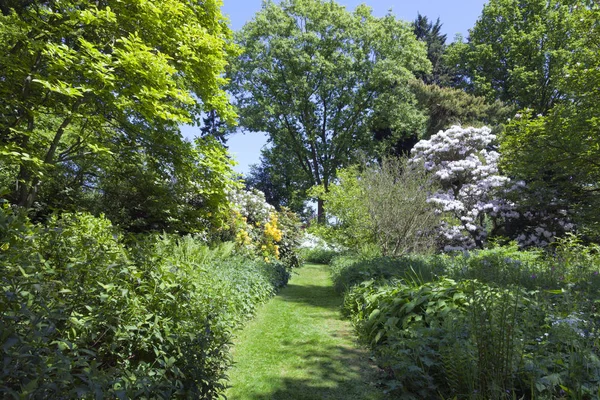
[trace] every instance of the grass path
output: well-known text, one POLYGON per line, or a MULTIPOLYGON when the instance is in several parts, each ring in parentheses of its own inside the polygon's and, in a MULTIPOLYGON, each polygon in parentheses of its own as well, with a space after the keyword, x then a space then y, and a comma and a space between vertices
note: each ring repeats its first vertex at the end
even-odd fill
POLYGON ((297 271, 286 288, 276 297, 260 309, 255 318, 245 327, 236 340, 233 353, 235 364, 229 374, 231 387, 226 393, 228 400, 320 400, 324 399, 365 400, 378 400, 383 398, 381 392, 371 384, 376 380, 376 369, 368 362, 368 354, 356 345, 349 322, 341 320, 339 309, 342 300, 333 290, 327 266, 308 264, 297 271))

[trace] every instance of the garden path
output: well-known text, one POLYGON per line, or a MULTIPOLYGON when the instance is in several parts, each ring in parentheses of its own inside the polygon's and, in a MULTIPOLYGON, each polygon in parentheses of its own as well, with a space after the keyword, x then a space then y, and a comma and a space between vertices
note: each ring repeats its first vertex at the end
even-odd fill
POLYGON ((308 264, 300 268, 280 294, 261 308, 254 319, 242 330, 235 341, 233 355, 235 364, 229 374, 231 386, 226 395, 229 400, 321 400, 325 399, 364 400, 383 400, 382 392, 372 384, 377 380, 377 370, 369 361, 368 353, 357 346, 349 322, 341 319, 340 312, 341 298, 333 290, 327 266, 308 264))

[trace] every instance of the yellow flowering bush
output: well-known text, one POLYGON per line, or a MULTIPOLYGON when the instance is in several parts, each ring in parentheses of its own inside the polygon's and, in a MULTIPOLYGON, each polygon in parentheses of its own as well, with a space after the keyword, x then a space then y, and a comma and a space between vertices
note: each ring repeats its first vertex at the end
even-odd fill
POLYGON ((300 231, 300 226, 297 215, 284 208, 279 212, 266 202, 263 193, 256 190, 248 191, 238 189, 231 193, 230 200, 233 212, 229 224, 230 231, 241 251, 258 256, 265 262, 281 261, 290 268, 297 267, 301 264, 296 253, 296 249, 299 243, 300 231))
POLYGON ((271 213, 269 217, 269 221, 264 225, 263 235, 261 248, 262 255, 267 263, 270 259, 271 256, 278 261, 280 256, 278 243, 282 241, 283 233, 278 226, 278 217, 276 213, 271 213))

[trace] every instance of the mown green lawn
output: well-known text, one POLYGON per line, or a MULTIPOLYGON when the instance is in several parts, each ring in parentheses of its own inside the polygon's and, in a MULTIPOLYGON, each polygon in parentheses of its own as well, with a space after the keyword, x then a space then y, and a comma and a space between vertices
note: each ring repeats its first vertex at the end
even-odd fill
POLYGON ((229 400, 303 400, 340 399, 375 400, 384 398, 381 390, 374 386, 377 376, 377 369, 370 364, 367 352, 356 345, 349 322, 341 320, 339 309, 341 300, 333 290, 327 266, 309 264, 299 269, 286 288, 275 298, 265 305, 239 335, 235 342, 234 353, 235 367, 229 372, 231 387, 226 394, 229 400))

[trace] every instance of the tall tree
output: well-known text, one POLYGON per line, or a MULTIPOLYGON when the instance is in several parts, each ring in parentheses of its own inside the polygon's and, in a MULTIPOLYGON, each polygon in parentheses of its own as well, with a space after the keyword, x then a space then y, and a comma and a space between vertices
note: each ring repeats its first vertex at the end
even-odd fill
POLYGON ((260 164, 251 166, 249 174, 245 178, 246 186, 262 191, 265 195, 266 201, 278 209, 286 207, 300 215, 307 217, 305 208, 308 196, 307 191, 310 187, 310 180, 302 169, 297 168, 288 158, 289 152, 280 147, 263 150, 261 155, 260 164))
POLYGON ((522 202, 535 209, 554 209, 567 210, 569 215, 578 225, 580 232, 588 235, 596 241, 600 240, 600 163, 600 58, 600 5, 576 8, 572 16, 574 23, 568 34, 576 43, 567 63, 563 65, 563 74, 555 84, 566 100, 556 105, 545 115, 534 115, 531 111, 523 112, 511 122, 501 140, 502 165, 508 173, 526 181, 528 185, 526 195, 522 195, 522 202))
POLYGON ((429 21, 427 17, 423 16, 419 13, 413 24, 413 31, 418 40, 422 41, 426 44, 427 50, 427 56, 432 65, 432 72, 427 74, 421 72, 416 76, 428 84, 446 85, 449 80, 448 69, 445 64, 443 56, 445 51, 447 35, 441 33, 441 29, 442 25, 439 18, 435 22, 429 21))
MULTIPOLYGON (((161 148, 170 149, 184 145, 177 124, 197 121, 203 108, 216 109, 227 121, 233 121, 235 116, 221 87, 225 81, 222 76, 228 55, 234 53, 235 48, 230 41, 231 34, 221 13, 219 0, 192 2, 181 0, 101 0, 93 2, 81 0, 45 0, 32 2, 3 2, 0 17, 0 152, 3 169, 14 175, 15 184, 10 197, 14 203, 28 208, 33 204, 46 177, 56 168, 92 166, 96 155, 113 151, 115 143, 122 142, 141 151, 152 152, 161 148), (84 158, 91 162, 80 162, 84 158)), ((168 160, 158 167, 169 171, 173 166, 168 160)))
POLYGON ((463 74, 463 84, 476 94, 485 96, 492 101, 498 99, 521 108, 531 108, 534 112, 544 114, 564 96, 564 92, 558 87, 563 67, 573 55, 576 38, 570 33, 576 20, 572 12, 578 7, 585 7, 594 2, 587 0, 490 0, 484 7, 482 14, 471 31, 467 43, 456 42, 449 48, 447 57, 449 64, 457 67, 463 74))
POLYGON ((221 144, 226 145, 227 141, 228 129, 227 124, 219 116, 216 110, 209 110, 203 118, 203 123, 200 129, 201 135, 203 137, 211 136, 217 139, 221 144))
POLYGON ((422 138, 427 140, 433 135, 454 125, 473 126, 498 126, 506 122, 508 118, 514 114, 514 107, 510 107, 498 100, 491 103, 481 96, 475 96, 460 89, 449 87, 442 87, 435 84, 428 85, 421 81, 415 80, 410 83, 419 104, 425 111, 428 118, 426 130, 422 138))
MULTIPOLYGON (((430 67, 423 44, 415 39, 408 24, 399 21, 390 15, 380 18, 374 17, 367 6, 358 6, 352 14, 333 1, 307 0, 284 0, 279 3, 265 2, 253 20, 244 26, 235 40, 244 48, 243 53, 235 60, 228 74, 231 81, 230 88, 239 110, 241 126, 250 131, 266 131, 274 148, 284 147, 289 150, 288 159, 304 172, 310 185, 323 185, 326 191, 336 175, 336 170, 354 161, 358 149, 371 150, 373 146, 368 127, 384 118, 399 132, 419 130, 422 119, 414 106, 414 99, 406 84, 416 71, 429 71, 430 67)), ((323 219, 323 201, 318 202, 318 214, 323 219)))

